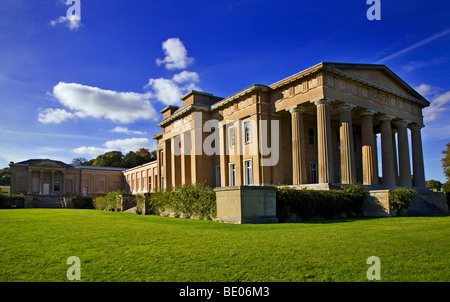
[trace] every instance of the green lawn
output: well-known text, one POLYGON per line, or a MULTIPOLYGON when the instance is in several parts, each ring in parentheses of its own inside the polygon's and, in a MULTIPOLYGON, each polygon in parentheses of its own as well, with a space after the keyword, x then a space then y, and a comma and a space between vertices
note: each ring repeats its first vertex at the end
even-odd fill
POLYGON ((67 281, 66 272, 70 266, 66 264, 67 257, 76 256, 81 259, 81 281, 271 281, 367 281, 366 272, 370 265, 366 264, 367 257, 374 256, 381 258, 381 281, 450 281, 450 216, 356 219, 264 225, 232 225, 205 221, 87 210, 47 209, 0 210, 0 281, 67 281))

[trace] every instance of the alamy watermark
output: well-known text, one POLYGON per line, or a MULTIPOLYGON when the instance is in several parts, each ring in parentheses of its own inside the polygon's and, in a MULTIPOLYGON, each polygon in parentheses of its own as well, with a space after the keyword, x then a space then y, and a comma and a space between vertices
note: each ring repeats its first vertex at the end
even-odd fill
POLYGON ((375 256, 372 256, 368 258, 366 262, 369 265, 371 265, 367 271, 366 274, 367 279, 371 281, 374 280, 381 280, 381 263, 379 257, 375 256))
POLYGON ((175 122, 172 130, 180 133, 172 138, 171 145, 171 152, 175 155, 206 155, 210 156, 215 155, 261 155, 260 166, 273 166, 277 165, 279 158, 280 142, 279 138, 280 128, 278 120, 262 120, 258 121, 252 120, 245 121, 241 120, 230 120, 221 125, 219 120, 213 119, 207 120, 202 124, 202 112, 194 112, 194 125, 193 130, 188 122, 180 126, 181 121, 175 122), (209 133, 205 138, 204 133, 209 133))
POLYGON ((81 280, 81 262, 78 256, 71 256, 66 260, 67 265, 71 265, 68 269, 66 275, 68 280, 72 281, 75 280, 81 280))
POLYGON ((377 20, 381 20, 381 0, 367 0, 366 4, 369 5, 371 5, 368 9, 366 13, 366 16, 369 21, 377 20))

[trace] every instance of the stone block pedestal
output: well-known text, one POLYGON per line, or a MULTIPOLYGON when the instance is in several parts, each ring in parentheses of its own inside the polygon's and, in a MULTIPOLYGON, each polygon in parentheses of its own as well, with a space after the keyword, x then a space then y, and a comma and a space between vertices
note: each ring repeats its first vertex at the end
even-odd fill
POLYGON ((231 187, 215 188, 217 204, 217 221, 222 222, 238 224, 251 223, 277 223, 278 221, 276 217, 276 187, 260 186, 235 186, 231 187))

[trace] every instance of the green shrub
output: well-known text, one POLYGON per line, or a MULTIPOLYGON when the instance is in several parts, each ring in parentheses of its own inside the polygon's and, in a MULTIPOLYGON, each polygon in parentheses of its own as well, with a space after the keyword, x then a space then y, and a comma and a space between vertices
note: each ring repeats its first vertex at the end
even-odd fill
POLYGON ((119 191, 110 192, 105 196, 103 196, 95 197, 93 201, 94 206, 97 210, 114 211, 120 211, 121 207, 121 205, 119 201, 118 200, 117 196, 122 195, 123 195, 123 191, 119 190, 119 191))
POLYGON ((94 209, 93 199, 91 197, 79 196, 75 196, 72 198, 73 206, 76 209, 94 209))
POLYGON ((414 200, 414 196, 415 194, 414 190, 405 188, 397 188, 395 189, 390 191, 389 194, 389 204, 390 210, 396 214, 398 216, 399 216, 403 215, 406 210, 409 206, 414 200))
POLYGON ((22 194, 11 194, 3 192, 0 192, 0 208, 8 208, 23 207, 25 196, 22 194))
POLYGON ((341 216, 344 212, 349 217, 354 214, 358 214, 362 212, 362 207, 364 200, 365 191, 361 185, 348 185, 339 190, 333 190, 323 191, 307 189, 298 189, 286 187, 278 188, 276 195, 276 203, 277 219, 282 222, 287 220, 293 214, 297 215, 303 220, 308 220, 315 217, 322 217, 328 219, 341 216))
POLYGON ((175 189, 167 189, 163 192, 159 191, 145 195, 145 204, 146 214, 160 215, 164 212, 170 212, 174 213, 175 217, 179 217, 183 214, 187 219, 194 216, 203 219, 211 219, 216 217, 216 201, 215 192, 210 188, 202 184, 189 184, 179 186, 175 189))

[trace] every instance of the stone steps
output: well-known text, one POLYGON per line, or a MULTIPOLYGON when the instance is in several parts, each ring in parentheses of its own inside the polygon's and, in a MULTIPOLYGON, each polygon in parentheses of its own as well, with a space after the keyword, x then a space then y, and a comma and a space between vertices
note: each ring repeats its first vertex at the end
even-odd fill
POLYGON ((33 208, 65 208, 64 202, 63 202, 61 197, 57 196, 34 196, 33 199, 33 208))
POLYGON ((407 217, 408 216, 412 216, 429 215, 441 214, 443 213, 439 208, 432 204, 428 202, 420 196, 416 196, 414 201, 409 207, 406 212, 407 217))

